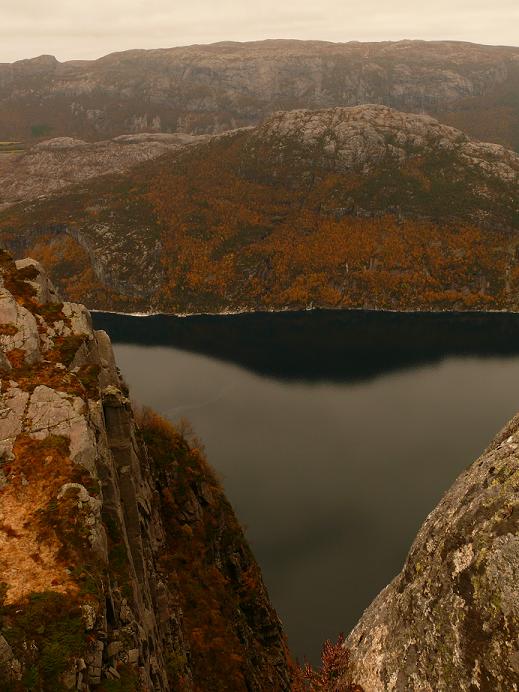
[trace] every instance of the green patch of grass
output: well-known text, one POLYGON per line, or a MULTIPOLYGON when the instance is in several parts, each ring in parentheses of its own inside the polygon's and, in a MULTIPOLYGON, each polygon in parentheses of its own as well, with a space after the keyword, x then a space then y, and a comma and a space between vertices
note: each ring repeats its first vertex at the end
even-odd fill
POLYGON ((31 126, 31 136, 34 138, 42 138, 50 134, 52 127, 47 124, 41 123, 35 124, 31 126))
POLYGON ((93 364, 82 365, 77 374, 78 379, 79 379, 87 392, 88 397, 92 399, 97 399, 99 396, 99 380, 100 366, 93 364))
POLYGON ((166 659, 166 665, 168 676, 172 682, 181 679, 184 674, 188 664, 187 657, 183 654, 173 650, 166 659))
POLYGON ((55 339, 55 344, 57 347, 59 355, 59 361, 68 367, 72 362, 78 350, 85 341, 85 337, 82 335, 77 335, 73 334, 65 337, 59 337, 55 339))
POLYGON ((53 592, 39 592, 31 594, 27 603, 4 607, 2 614, 2 632, 19 660, 24 661, 28 653, 27 643, 32 641, 36 649, 36 656, 33 648, 31 665, 26 668, 24 675, 24 689, 33 690, 50 690, 61 692, 64 688, 60 678, 70 666, 74 658, 84 655, 86 647, 85 631, 80 608, 71 602, 67 596, 53 592))

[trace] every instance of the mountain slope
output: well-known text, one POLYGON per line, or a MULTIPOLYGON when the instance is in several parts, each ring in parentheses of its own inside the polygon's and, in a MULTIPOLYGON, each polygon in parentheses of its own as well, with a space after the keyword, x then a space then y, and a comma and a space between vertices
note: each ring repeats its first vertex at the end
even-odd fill
POLYGON ((129 401, 127 389, 118 372, 108 336, 92 329, 89 313, 81 304, 61 303, 40 266, 31 259, 15 263, 3 252, 0 257, 0 365, 2 414, 0 418, 0 688, 6 692, 29 690, 123 692, 165 691, 289 689, 289 656, 278 618, 270 604, 261 575, 232 510, 197 444, 150 411, 136 417, 129 401))
POLYGON ((170 151, 197 144, 207 138, 180 134, 145 134, 120 136, 113 140, 91 143, 64 137, 44 141, 26 150, 20 149, 11 152, 8 146, 3 153, 0 146, 0 209, 16 202, 45 196, 88 179, 111 173, 119 173, 127 170, 138 163, 156 158, 170 151))
POLYGON ((518 186, 519 156, 497 145, 474 142, 461 132, 422 116, 401 113, 379 105, 351 108, 277 113, 257 128, 236 132, 143 164, 125 175, 100 178, 78 188, 36 203, 13 206, 0 215, 0 241, 19 256, 29 252, 45 264, 67 297, 85 300, 90 307, 123 310, 151 310, 169 312, 220 312, 228 310, 292 309, 308 307, 394 309, 519 309, 519 227, 518 186))
POLYGON ((379 103, 407 111, 432 113, 479 138, 519 148, 519 49, 454 42, 402 41, 398 42, 333 44, 325 42, 280 40, 248 43, 225 43, 150 51, 138 50, 112 54, 98 60, 60 63, 50 55, 0 66, 0 138, 26 140, 65 136, 91 140, 105 139, 130 132, 154 131, 198 133, 214 133, 258 123, 274 111, 379 103))

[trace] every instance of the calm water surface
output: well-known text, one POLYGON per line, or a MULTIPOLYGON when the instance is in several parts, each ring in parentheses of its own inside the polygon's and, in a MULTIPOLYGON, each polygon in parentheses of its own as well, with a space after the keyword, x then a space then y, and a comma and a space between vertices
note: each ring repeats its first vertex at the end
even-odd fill
POLYGON ((314 312, 293 314, 179 318, 167 317, 139 318, 96 313, 95 326, 110 332, 119 365, 135 399, 176 420, 187 417, 204 442, 210 462, 219 473, 261 567, 274 605, 283 621, 294 654, 316 661, 323 641, 350 630, 372 599, 398 572, 420 524, 463 468, 478 456, 500 428, 519 408, 519 316, 419 315, 314 312))

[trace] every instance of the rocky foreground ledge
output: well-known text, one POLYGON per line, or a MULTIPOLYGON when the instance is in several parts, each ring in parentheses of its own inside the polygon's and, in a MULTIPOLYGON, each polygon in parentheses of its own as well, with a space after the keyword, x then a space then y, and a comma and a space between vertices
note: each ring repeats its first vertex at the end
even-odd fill
POLYGON ((346 645, 350 651, 349 672, 343 678, 341 685, 352 679, 366 690, 400 692, 415 690, 435 692, 471 691, 506 692, 519 689, 519 415, 500 433, 481 457, 460 476, 425 522, 412 547, 402 572, 373 602, 347 640, 346 645))
POLYGON ((289 690, 288 652, 278 619, 270 603, 259 571, 227 500, 197 446, 152 412, 141 413, 138 427, 106 333, 93 331, 88 311, 81 305, 61 302, 38 264, 30 259, 14 263, 4 252, 0 256, 0 616, 0 690, 103 690, 289 690))

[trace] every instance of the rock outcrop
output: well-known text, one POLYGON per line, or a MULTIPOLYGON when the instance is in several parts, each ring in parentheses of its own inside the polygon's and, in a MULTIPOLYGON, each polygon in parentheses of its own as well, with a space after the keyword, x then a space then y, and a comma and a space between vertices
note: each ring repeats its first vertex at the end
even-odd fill
POLYGON ((200 451, 166 422, 146 411, 138 425, 106 333, 93 331, 88 311, 80 304, 62 303, 38 263, 30 260, 14 262, 3 252, 0 258, 0 400, 0 686, 2 690, 192 690, 200 689, 281 690, 289 689, 288 654, 279 622, 270 604, 260 574, 233 513, 200 451))
POLYGON ((411 549, 403 570, 369 607, 345 643, 350 651, 349 672, 341 684, 353 681, 371 692, 402 692, 410 690, 437 692, 461 691, 506 692, 519 689, 519 417, 515 417, 478 460, 460 476, 425 522, 411 549))
POLYGON ((268 166, 275 170, 278 165, 286 169, 292 166, 297 175, 301 168, 333 171, 339 173, 356 172, 367 173, 385 161, 399 167, 418 156, 456 154, 460 162, 491 178, 519 184, 519 155, 500 145, 471 140, 465 133, 439 122, 430 116, 405 113, 380 105, 365 105, 356 107, 319 110, 297 110, 275 114, 251 133, 247 144, 245 157, 251 156, 255 168, 261 170, 261 154, 268 150, 268 166))
POLYGON ((519 149, 519 113, 516 96, 519 79, 519 49, 445 41, 434 42, 414 41, 333 44, 328 42, 278 40, 247 43, 224 43, 157 50, 136 50, 112 54, 95 61, 75 61, 60 63, 50 55, 0 66, 0 130, 3 138, 30 140, 35 138, 68 136, 83 139, 105 139, 130 132, 154 131, 211 134, 256 124, 277 110, 316 109, 378 102, 401 110, 438 115, 480 139, 496 141, 519 149))
POLYGON ((25 151, 0 152, 0 209, 14 203, 46 196, 73 185, 92 178, 112 173, 122 173, 138 163, 159 157, 163 154, 204 141, 206 137, 181 134, 142 133, 137 135, 124 135, 108 141, 90 143, 68 137, 56 138, 44 141, 25 151))

